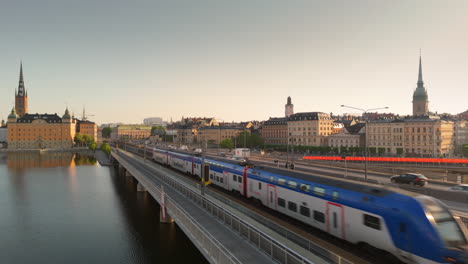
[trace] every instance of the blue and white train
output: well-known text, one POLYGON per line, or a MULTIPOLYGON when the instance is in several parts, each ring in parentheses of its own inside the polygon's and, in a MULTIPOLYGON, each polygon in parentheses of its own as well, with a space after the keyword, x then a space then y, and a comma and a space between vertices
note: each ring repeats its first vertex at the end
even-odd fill
POLYGON ((438 200, 434 198, 365 184, 271 168, 250 168, 215 158, 204 158, 205 168, 202 168, 202 158, 169 150, 153 149, 153 159, 157 162, 169 166, 179 171, 200 177, 204 169, 204 180, 229 191, 237 192, 248 198, 258 200, 265 206, 327 232, 334 236, 359 245, 373 247, 391 253, 405 263, 468 263, 468 231, 458 217, 454 217, 448 208, 438 200))

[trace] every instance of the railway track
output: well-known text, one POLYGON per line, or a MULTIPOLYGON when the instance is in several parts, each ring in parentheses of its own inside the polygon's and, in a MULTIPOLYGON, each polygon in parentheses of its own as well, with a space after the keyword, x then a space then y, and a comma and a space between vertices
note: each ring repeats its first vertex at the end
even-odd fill
MULTIPOLYGON (((207 192, 213 192, 214 196, 221 196, 238 204, 257 214, 302 237, 356 264, 376 263, 389 264, 405 264, 393 256, 382 251, 368 248, 361 248, 353 244, 335 237, 319 229, 313 227, 256 203, 244 197, 232 193, 216 186, 207 186, 207 192)), ((195 184, 200 183, 194 177, 181 173, 177 170, 171 169, 185 179, 195 184)), ((142 150, 136 151, 135 147, 133 150, 128 151, 143 158, 142 150)))

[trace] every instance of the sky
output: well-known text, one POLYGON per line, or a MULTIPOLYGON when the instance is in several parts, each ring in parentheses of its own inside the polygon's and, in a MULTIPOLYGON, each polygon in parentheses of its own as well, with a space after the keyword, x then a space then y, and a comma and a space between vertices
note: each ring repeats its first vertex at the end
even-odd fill
POLYGON ((20 61, 23 62, 24 81, 28 92, 30 113, 57 113, 62 115, 67 107, 79 118, 85 106, 90 119, 100 124, 114 122, 141 123, 144 118, 156 116, 175 121, 183 117, 213 117, 227 122, 234 121, 261 120, 283 116, 287 97, 291 96, 295 112, 358 113, 353 110, 339 107, 344 104, 364 109, 390 107, 385 112, 412 114, 412 93, 416 87, 420 49, 422 55, 424 84, 428 91, 430 111, 455 114, 468 110, 468 1, 442 1, 430 0, 396 1, 374 0, 365 1, 333 0, 322 1, 306 0, 165 0, 138 1, 106 0, 44 0, 40 1, 2 0, 0 7, 0 115, 6 119, 14 103, 14 92, 18 85, 20 61))

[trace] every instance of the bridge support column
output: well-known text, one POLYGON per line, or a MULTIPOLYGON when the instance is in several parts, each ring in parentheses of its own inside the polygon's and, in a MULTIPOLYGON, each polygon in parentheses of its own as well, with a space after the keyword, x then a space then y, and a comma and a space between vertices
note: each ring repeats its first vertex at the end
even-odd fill
POLYGON ((173 223, 174 221, 169 215, 167 212, 165 205, 165 198, 166 196, 164 192, 164 186, 161 186, 161 196, 160 213, 160 223, 173 223))
POLYGON ((137 191, 140 192, 145 192, 146 190, 146 189, 142 184, 138 183, 137 186, 137 191))
POLYGON ((119 175, 124 175, 126 172, 125 166, 124 168, 120 163, 119 165, 119 175))
POLYGON ((129 177, 132 176, 130 172, 127 170, 126 171, 125 176, 129 177))

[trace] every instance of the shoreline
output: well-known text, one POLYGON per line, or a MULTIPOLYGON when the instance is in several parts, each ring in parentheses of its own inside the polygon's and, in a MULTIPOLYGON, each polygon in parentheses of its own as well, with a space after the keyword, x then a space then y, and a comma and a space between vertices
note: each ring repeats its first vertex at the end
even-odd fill
POLYGON ((77 148, 57 149, 0 149, 0 153, 17 152, 35 152, 39 153, 46 152, 78 152, 93 151, 86 147, 79 147, 81 148, 77 148))

